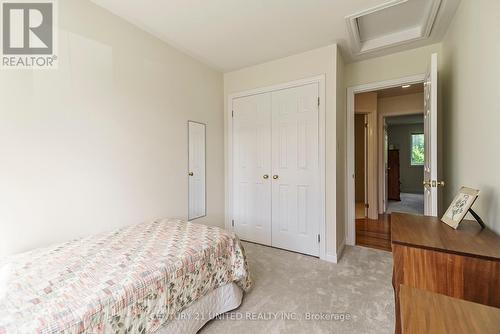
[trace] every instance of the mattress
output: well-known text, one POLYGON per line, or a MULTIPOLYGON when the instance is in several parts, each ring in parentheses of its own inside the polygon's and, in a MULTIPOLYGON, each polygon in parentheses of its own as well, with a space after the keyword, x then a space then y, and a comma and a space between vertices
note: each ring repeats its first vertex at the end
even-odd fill
POLYGON ((234 283, 244 291, 250 289, 251 283, 243 247, 236 236, 221 229, 177 220, 164 219, 117 230, 14 256, 0 261, 0 268, 8 268, 7 276, 3 272, 4 288, 3 296, 0 300, 0 334, 23 333, 153 333, 176 319, 177 315, 205 296, 221 287, 234 283))
POLYGON ((205 324, 219 315, 235 309, 239 307, 241 303, 243 295, 243 290, 234 283, 231 283, 218 288, 202 297, 185 310, 178 314, 174 319, 169 322, 155 334, 176 334, 180 333, 187 334, 196 334, 205 324))

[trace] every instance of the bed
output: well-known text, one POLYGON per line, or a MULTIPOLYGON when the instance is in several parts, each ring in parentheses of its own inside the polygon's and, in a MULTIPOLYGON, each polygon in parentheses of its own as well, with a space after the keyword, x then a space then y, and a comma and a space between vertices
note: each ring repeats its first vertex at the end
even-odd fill
POLYGON ((165 219, 119 229, 115 231, 71 241, 66 243, 13 256, 0 261, 4 291, 0 298, 0 334, 23 333, 183 333, 195 332, 216 315, 238 307, 244 291, 250 290, 251 282, 243 247, 235 235, 218 228, 176 220, 165 219))

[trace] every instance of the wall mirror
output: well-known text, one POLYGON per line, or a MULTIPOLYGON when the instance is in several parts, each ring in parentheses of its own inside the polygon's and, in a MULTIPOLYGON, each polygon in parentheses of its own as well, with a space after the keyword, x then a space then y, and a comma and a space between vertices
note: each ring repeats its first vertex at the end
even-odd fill
POLYGON ((192 121, 188 121, 188 177, 189 181, 188 190, 189 195, 188 204, 189 208, 188 219, 192 220, 206 216, 206 125, 202 123, 192 121))

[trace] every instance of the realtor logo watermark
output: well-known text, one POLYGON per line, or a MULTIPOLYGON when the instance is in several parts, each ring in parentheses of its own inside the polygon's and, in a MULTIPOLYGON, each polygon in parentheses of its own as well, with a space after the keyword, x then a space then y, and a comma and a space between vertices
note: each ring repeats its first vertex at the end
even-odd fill
POLYGON ((2 39, 2 50, 1 69, 44 69, 57 68, 58 63, 56 54, 57 48, 57 21, 56 4, 55 0, 0 0, 1 5, 2 31, 1 35, 2 39))

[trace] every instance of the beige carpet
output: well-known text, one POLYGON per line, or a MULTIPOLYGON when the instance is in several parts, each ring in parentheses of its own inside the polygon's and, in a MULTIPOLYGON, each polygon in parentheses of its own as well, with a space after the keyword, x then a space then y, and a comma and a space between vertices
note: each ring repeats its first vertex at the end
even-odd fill
POLYGON ((259 334, 286 333, 394 333, 394 309, 393 292, 391 284, 392 268, 392 253, 359 247, 347 247, 343 257, 339 264, 332 264, 310 257, 267 247, 245 243, 250 269, 254 282, 254 288, 245 296, 241 308, 225 315, 225 318, 211 321, 199 332, 204 334, 215 333, 259 334), (323 320, 307 320, 313 316, 323 320), (342 317, 347 320, 337 320, 342 317))
POLYGON ((419 194, 401 193, 400 195, 401 201, 389 201, 386 213, 389 214, 395 212, 399 212, 413 214, 424 215, 424 198, 423 194, 419 194))

